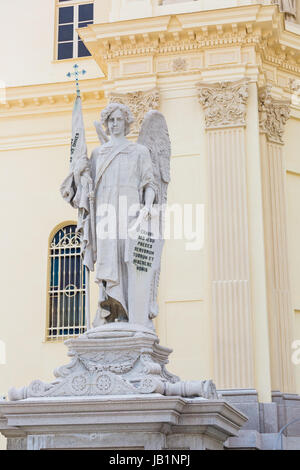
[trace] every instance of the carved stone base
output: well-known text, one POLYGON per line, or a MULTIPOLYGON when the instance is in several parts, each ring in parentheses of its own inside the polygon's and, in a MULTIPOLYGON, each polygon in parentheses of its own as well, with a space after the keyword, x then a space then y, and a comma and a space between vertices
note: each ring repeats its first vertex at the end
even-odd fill
MULTIPOLYGON (((232 436, 237 436, 240 429, 246 422, 246 417, 226 402, 219 400, 211 401, 198 398, 190 399, 178 397, 167 397, 157 394, 120 397, 108 397, 38 398, 15 402, 3 402, 0 406, 0 432, 7 437, 7 448, 16 450, 65 449, 106 449, 122 451, 131 449, 160 450, 164 449, 191 450, 222 450, 227 439, 232 436)), ((188 462, 184 460, 183 465, 188 467, 188 462)), ((150 465, 156 465, 154 460, 150 465)))
POLYGON ((18 389, 12 388, 9 392, 9 400, 14 401, 28 398, 51 397, 96 396, 149 394, 156 393, 167 396, 200 397, 207 399, 216 399, 220 398, 212 381, 181 382, 179 378, 169 373, 166 368, 171 350, 159 345, 159 341, 154 331, 126 323, 113 323, 89 331, 75 339, 70 339, 65 342, 69 350, 68 355, 73 358, 68 365, 60 367, 54 371, 56 380, 48 384, 38 380, 33 381, 29 386, 18 389))

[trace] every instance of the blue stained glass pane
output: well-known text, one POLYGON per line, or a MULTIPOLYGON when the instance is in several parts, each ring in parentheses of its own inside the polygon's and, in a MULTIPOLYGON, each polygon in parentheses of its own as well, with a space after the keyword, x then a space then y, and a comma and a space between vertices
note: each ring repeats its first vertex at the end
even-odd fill
POLYGON ((76 275, 75 284, 77 288, 80 288, 81 274, 81 260, 79 256, 77 256, 76 259, 76 275))
POLYGON ((70 270, 70 282, 73 286, 75 282, 75 259, 73 255, 70 259, 70 265, 71 263, 70 270))
POLYGON ((59 324, 58 326, 61 327, 63 326, 63 312, 64 312, 63 308, 65 300, 64 299, 65 295, 64 294, 60 294, 59 297, 60 311, 59 309, 60 313, 59 324))
POLYGON ((93 9, 94 5, 92 4, 85 4, 83 5, 79 5, 79 22, 93 20, 93 9))
POLYGON ((86 286, 86 269, 84 266, 83 271, 83 278, 82 282, 83 284, 83 288, 87 287, 86 286))
POLYGON ((64 258, 61 258, 61 272, 64 276, 61 276, 61 284, 60 289, 62 290, 66 288, 69 284, 74 284, 75 266, 75 262, 74 257, 68 257, 64 258))
POLYGON ((90 56, 91 55, 87 48, 85 46, 82 41, 79 40, 78 43, 78 57, 90 56))
POLYGON ((73 57, 73 42, 68 42, 70 43, 62 43, 58 44, 58 60, 61 60, 71 58, 73 57))
POLYGON ((52 266, 53 268, 52 272, 52 276, 51 287, 57 287, 58 285, 58 279, 59 259, 55 257, 56 258, 52 258, 52 266))
POLYGON ((55 244, 57 244, 63 236, 63 232, 64 231, 60 230, 55 234, 53 242, 54 240, 55 244))
POLYGON ((57 326, 57 297, 50 297, 50 328, 57 326))
POLYGON ((82 295, 82 303, 83 309, 82 307, 83 313, 83 325, 85 325, 85 292, 83 292, 82 295))
POLYGON ((65 288, 66 283, 65 281, 66 277, 67 276, 63 275, 65 271, 65 264, 66 266, 65 260, 66 259, 62 258, 60 260, 60 273, 61 271, 60 282, 59 289, 62 290, 65 288))
POLYGON ((73 39, 73 25, 71 24, 72 25, 67 25, 59 26, 58 42, 59 41, 72 41, 73 39))
POLYGON ((70 7, 65 7, 59 8, 59 24, 72 23, 74 20, 74 10, 73 6, 68 6, 70 7))

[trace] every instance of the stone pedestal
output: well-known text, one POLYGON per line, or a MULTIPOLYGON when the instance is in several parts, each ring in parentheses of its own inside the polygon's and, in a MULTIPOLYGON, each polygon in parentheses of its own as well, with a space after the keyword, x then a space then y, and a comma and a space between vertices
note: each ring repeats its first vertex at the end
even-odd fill
POLYGON ((178 397, 167 397, 157 394, 147 395, 103 397, 94 398, 90 397, 28 399, 16 402, 4 402, 0 406, 0 431, 8 438, 8 449, 38 450, 43 449, 112 449, 121 450, 134 449, 157 450, 167 449, 198 450, 223 450, 225 440, 236 435, 247 419, 243 414, 222 400, 207 400, 200 398, 189 399, 178 397))
POLYGON ((50 397, 129 395, 158 393, 162 395, 171 396, 178 395, 184 397, 202 397, 208 399, 217 399, 218 395, 215 386, 211 380, 188 382, 183 382, 177 377, 166 370, 166 366, 171 350, 159 345, 159 340, 154 330, 146 329, 142 326, 125 323, 111 323, 104 326, 93 329, 75 339, 70 339, 65 342, 69 350, 68 355, 73 358, 69 364, 58 368, 54 372, 56 380, 51 383, 45 383, 40 380, 35 380, 29 385, 18 390, 13 388, 9 392, 9 399, 13 401, 22 400, 27 398, 50 397))
POLYGON ((211 380, 184 382, 166 370, 169 355, 172 351, 160 345, 155 332, 136 325, 125 323, 112 323, 89 331, 77 338, 65 341, 72 361, 54 371, 55 379, 51 384, 36 380, 29 385, 18 390, 13 388, 9 392, 9 401, 0 403, 0 431, 8 440, 8 449, 79 449, 223 449, 225 441, 231 436, 235 436, 247 419, 243 414, 222 400, 211 380))

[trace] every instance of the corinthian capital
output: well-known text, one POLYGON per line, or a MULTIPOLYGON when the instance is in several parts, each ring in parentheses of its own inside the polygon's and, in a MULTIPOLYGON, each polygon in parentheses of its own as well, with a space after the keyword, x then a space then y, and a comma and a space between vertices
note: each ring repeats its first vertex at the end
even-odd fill
POLYGON ((268 88, 265 87, 259 90, 259 111, 260 131, 266 134, 268 141, 275 143, 283 144, 284 127, 290 115, 290 102, 285 100, 277 100, 272 97, 268 88))
POLYGON ((138 134, 145 115, 149 111, 153 109, 158 109, 160 104, 159 90, 156 88, 150 90, 124 93, 111 93, 109 97, 111 102, 117 102, 128 106, 133 114, 135 120, 132 126, 131 130, 131 134, 138 134))
POLYGON ((217 128, 237 126, 246 126, 246 108, 248 96, 248 81, 244 80, 241 80, 236 82, 225 82, 209 84, 198 83, 199 99, 205 111, 205 116, 206 128, 217 128))

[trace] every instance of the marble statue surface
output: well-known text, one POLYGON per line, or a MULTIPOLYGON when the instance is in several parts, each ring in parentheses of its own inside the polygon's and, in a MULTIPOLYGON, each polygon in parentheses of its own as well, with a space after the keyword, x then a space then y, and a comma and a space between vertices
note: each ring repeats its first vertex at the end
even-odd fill
POLYGON ((95 268, 95 280, 99 287, 99 297, 98 308, 94 322, 95 327, 117 321, 123 321, 143 325, 148 328, 153 328, 152 320, 158 313, 156 302, 162 243, 162 206, 167 200, 167 189, 170 178, 170 159, 171 147, 166 121, 160 112, 153 110, 146 114, 137 143, 127 139, 133 119, 130 109, 125 105, 118 103, 111 103, 102 111, 101 122, 105 129, 105 133, 97 123, 98 132, 103 143, 93 151, 90 160, 85 154, 75 162, 61 189, 64 199, 83 213, 78 222, 78 227, 82 234, 83 246, 82 254, 84 263, 92 272, 95 268), (89 202, 91 191, 93 187, 94 208, 89 202), (152 233, 151 226, 156 222, 157 234, 152 233), (131 229, 135 226, 136 230, 133 237, 131 229), (135 289, 138 282, 141 289, 135 289), (144 313, 138 315, 137 310, 144 313))
POLYGON ((297 8, 296 0, 279 0, 279 3, 280 9, 285 15, 287 21, 296 22, 297 8))

